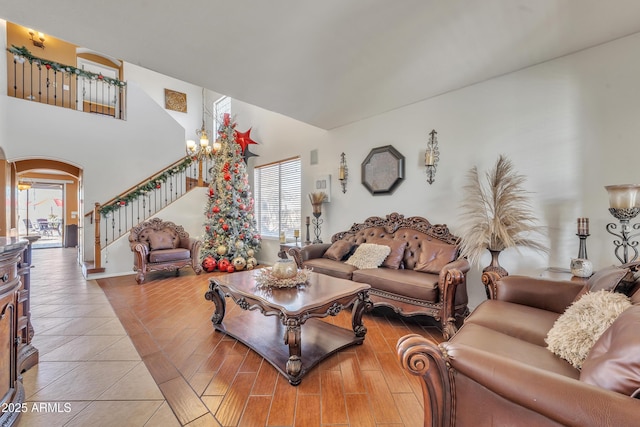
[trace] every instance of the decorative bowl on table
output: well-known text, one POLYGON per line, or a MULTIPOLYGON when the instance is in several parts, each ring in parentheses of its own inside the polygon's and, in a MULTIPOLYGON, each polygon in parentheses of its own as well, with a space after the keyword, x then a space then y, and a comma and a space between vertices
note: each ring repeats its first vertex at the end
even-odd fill
POLYGON ((297 265, 294 260, 290 259, 280 259, 273 264, 271 271, 272 276, 278 279, 287 279, 294 278, 298 272, 297 265))
POLYGON ((258 271, 256 278, 256 283, 259 288, 291 288, 307 284, 311 270, 307 268, 298 269, 294 260, 284 259, 280 259, 270 268, 264 268, 258 271))

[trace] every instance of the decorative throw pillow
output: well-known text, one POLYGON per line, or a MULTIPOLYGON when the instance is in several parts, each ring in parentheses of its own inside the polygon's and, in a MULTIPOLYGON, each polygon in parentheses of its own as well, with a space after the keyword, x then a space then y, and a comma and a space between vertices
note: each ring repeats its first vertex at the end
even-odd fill
POLYGON ((149 234, 149 238, 150 250, 174 249, 173 243, 173 237, 168 233, 160 231, 149 234))
POLYGON ((337 261, 342 261, 350 252, 353 245, 352 243, 347 241, 341 240, 336 240, 325 252, 322 257, 337 261))
POLYGON ((457 249, 457 247, 443 242, 436 242, 432 240, 423 240, 420 245, 421 249, 418 261, 415 266, 414 270, 428 273, 439 274, 443 267, 447 264, 455 260, 457 249))
POLYGON ((639 394, 640 388, 640 335, 637 331, 640 327, 640 306, 635 305, 623 312, 616 320, 600 337, 594 345, 582 366, 580 380, 593 385, 630 396, 639 394))
POLYGON ((588 281, 587 284, 590 292, 595 292, 601 290, 614 290, 630 270, 627 268, 622 268, 615 266, 610 266, 597 271, 588 281))
POLYGON ((616 319, 623 311, 632 306, 629 298, 623 294, 603 290, 596 292, 588 292, 568 307, 565 311, 556 321, 545 339, 551 352, 571 363, 575 368, 580 369, 589 352, 594 344, 602 334, 616 319))
POLYGON ((382 264, 383 267, 394 269, 399 269, 403 261, 405 249, 407 245, 406 241, 395 240, 389 239, 373 239, 368 242, 370 243, 389 246, 390 250, 389 254, 382 264))
POLYGON ((389 254, 390 250, 389 246, 366 243, 362 243, 345 263, 353 266, 359 269, 365 269, 378 268, 389 254))

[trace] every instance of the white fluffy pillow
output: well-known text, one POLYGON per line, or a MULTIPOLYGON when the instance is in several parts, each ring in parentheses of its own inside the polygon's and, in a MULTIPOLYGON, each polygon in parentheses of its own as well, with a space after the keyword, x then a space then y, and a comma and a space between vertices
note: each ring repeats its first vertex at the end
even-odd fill
POLYGON ((605 330, 609 327, 622 312, 632 306, 628 297, 620 293, 602 290, 597 292, 588 292, 566 309, 564 313, 557 319, 546 338, 548 349, 558 356, 566 360, 576 368, 581 369, 583 363, 592 347, 605 330))
POLYGON ((353 255, 351 255, 345 263, 353 266, 359 269, 370 269, 379 267, 384 261, 389 254, 391 250, 390 246, 365 243, 359 245, 353 255))

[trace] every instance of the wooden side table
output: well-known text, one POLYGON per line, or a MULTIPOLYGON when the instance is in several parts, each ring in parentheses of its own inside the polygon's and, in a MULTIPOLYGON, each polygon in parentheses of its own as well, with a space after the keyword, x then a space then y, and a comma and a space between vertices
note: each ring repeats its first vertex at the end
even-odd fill
POLYGON ((589 278, 578 277, 573 275, 569 269, 562 268, 558 267, 548 267, 540 273, 540 277, 543 278, 558 280, 563 280, 579 282, 588 282, 589 278))

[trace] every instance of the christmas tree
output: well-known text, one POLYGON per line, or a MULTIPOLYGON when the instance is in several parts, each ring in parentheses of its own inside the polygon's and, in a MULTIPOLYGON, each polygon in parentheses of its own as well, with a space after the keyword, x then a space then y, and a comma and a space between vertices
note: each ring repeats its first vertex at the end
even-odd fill
POLYGON ((258 232, 254 215, 254 201, 250 188, 244 157, 248 144, 256 144, 250 137, 250 130, 244 133, 235 131, 236 125, 226 113, 218 131, 219 136, 216 142, 220 144, 220 148, 212 154, 215 163, 211 171, 212 181, 209 185, 205 216, 205 230, 201 255, 203 268, 207 271, 213 271, 216 267, 221 271, 234 271, 254 268, 257 263, 254 252, 260 247, 261 238, 258 232))

